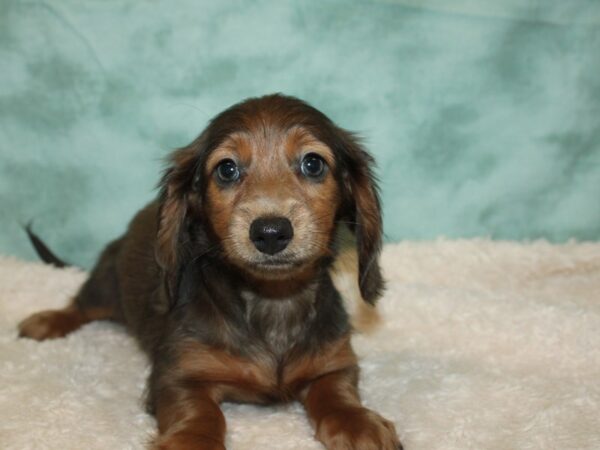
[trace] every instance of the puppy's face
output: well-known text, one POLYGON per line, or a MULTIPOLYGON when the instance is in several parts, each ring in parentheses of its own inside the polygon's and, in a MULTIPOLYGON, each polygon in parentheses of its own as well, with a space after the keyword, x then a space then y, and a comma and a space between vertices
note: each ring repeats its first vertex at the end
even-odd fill
POLYGON ((228 136, 209 156, 204 167, 204 176, 207 181, 204 201, 206 215, 230 262, 258 277, 267 278, 282 278, 304 269, 329 253, 335 225, 335 218, 340 202, 340 191, 334 175, 336 169, 333 151, 300 125, 283 130, 278 124, 261 121, 246 129, 228 136))
POLYGON ((156 258, 164 273, 170 294, 175 297, 180 273, 191 258, 195 260, 218 249, 220 257, 256 278, 281 281, 305 280, 319 260, 326 261, 332 254, 336 222, 344 221, 355 235, 359 265, 359 285, 364 299, 372 304, 381 294, 383 285, 378 263, 381 240, 381 214, 376 182, 372 172, 373 159, 352 134, 338 127, 321 112, 296 98, 276 94, 242 101, 217 115, 198 138, 189 145, 173 153, 161 184, 160 208, 156 248, 156 258))

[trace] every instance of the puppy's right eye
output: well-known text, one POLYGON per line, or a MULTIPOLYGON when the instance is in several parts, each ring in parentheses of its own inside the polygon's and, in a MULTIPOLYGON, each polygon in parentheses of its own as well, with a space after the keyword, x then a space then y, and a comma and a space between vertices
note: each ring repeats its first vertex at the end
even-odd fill
POLYGON ((217 178, 223 183, 231 183, 237 181, 240 177, 240 172, 239 168, 233 160, 229 159, 225 159, 219 163, 216 169, 217 178))

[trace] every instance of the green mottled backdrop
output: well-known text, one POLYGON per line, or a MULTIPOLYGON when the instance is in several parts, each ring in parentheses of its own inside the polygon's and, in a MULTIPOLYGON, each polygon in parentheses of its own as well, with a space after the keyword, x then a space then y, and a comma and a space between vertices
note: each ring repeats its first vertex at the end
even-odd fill
POLYGON ((152 197, 164 154, 193 140, 213 114, 246 97, 279 91, 305 98, 345 127, 360 132, 378 159, 384 197, 386 234, 389 240, 484 236, 502 239, 600 239, 600 0, 497 0, 263 1, 0 0, 0 252, 34 258, 18 224, 35 218, 35 229, 69 260, 88 267, 103 244, 123 231, 132 213, 152 197))

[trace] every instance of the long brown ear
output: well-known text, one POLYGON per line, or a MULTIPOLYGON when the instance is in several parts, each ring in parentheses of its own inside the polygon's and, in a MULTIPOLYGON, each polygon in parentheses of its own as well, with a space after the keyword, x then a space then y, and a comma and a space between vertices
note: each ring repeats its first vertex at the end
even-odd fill
POLYGON ((374 163, 372 156, 359 144, 357 138, 350 133, 342 131, 342 135, 345 161, 342 168, 347 201, 348 216, 351 226, 351 230, 355 233, 357 246, 359 271, 359 286, 362 297, 367 302, 373 305, 382 294, 384 289, 384 281, 382 277, 379 262, 382 238, 382 216, 377 181, 372 170, 374 163))
POLYGON ((169 166, 165 172, 160 183, 160 189, 157 238, 155 253, 156 259, 164 274, 167 288, 171 302, 175 299, 179 275, 185 254, 185 250, 183 233, 188 212, 188 194, 191 188, 197 159, 197 151, 190 146, 176 151, 169 157, 169 166))

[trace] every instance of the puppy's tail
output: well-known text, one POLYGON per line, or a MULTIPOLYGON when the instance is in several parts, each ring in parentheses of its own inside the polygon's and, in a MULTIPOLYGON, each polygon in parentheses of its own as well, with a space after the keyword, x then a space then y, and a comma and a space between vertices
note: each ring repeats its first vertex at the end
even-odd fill
POLYGON ((31 230, 31 222, 23 226, 23 227, 27 234, 30 241, 41 260, 48 264, 54 265, 56 267, 60 268, 69 267, 70 265, 56 256, 40 238, 31 230))

